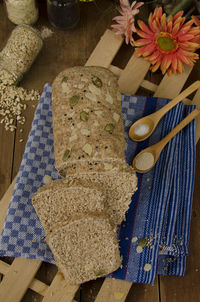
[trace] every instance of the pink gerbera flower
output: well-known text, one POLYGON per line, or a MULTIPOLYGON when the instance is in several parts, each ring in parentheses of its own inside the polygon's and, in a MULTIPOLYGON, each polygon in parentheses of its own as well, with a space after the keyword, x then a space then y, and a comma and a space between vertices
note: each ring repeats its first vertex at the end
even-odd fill
POLYGON ((136 56, 142 56, 152 64, 151 70, 156 71, 159 67, 163 74, 167 71, 168 75, 184 72, 183 64, 193 66, 199 56, 195 52, 200 46, 198 41, 199 33, 199 26, 193 26, 194 21, 193 19, 184 24, 185 20, 182 16, 184 12, 182 11, 178 12, 175 16, 171 16, 167 19, 165 14, 162 13, 162 7, 155 9, 154 14, 150 13, 148 21, 148 27, 143 21, 139 20, 138 24, 141 29, 137 29, 137 34, 143 39, 140 39, 135 42, 135 46, 141 47, 136 49, 136 56))
POLYGON ((124 35, 125 37, 126 44, 130 43, 133 47, 134 42, 133 35, 132 37, 133 32, 136 32, 134 15, 135 16, 139 13, 139 9, 138 8, 142 6, 144 2, 138 2, 137 4, 135 0, 130 6, 129 0, 120 0, 120 6, 121 7, 117 8, 121 16, 114 17, 113 19, 118 24, 111 25, 111 27, 116 34, 119 35, 124 35))

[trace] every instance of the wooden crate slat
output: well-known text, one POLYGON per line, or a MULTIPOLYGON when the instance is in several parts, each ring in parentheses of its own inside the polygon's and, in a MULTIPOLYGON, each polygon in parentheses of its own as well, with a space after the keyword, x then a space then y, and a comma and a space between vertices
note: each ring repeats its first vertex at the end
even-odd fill
MULTIPOLYGON (((185 102, 184 103, 188 105, 192 105, 192 104, 197 106, 197 107, 200 111, 200 89, 198 89, 193 99, 192 100, 192 101, 188 99, 183 101, 185 102)), ((197 116, 196 121, 196 145, 199 140, 200 138, 200 116, 197 116)))
MULTIPOLYGON (((46 293, 49 287, 48 285, 41 281, 34 278, 31 282, 29 286, 29 288, 41 295, 44 296, 46 293)), ((1 274, 6 275, 8 273, 11 266, 11 265, 1 260, 0 261, 0 273, 3 273, 1 274)))
POLYGON ((0 273, 4 274, 3 275, 7 274, 8 270, 9 272, 10 265, 7 263, 1 260, 0 261, 0 273))
MULTIPOLYGON (((199 140, 200 138, 200 116, 197 116, 196 121, 196 145, 199 140)), ((200 111, 200 90, 199 88, 195 95, 192 101, 192 104, 197 105, 197 106, 200 111)))
POLYGON ((95 300, 95 302, 103 302, 107 301, 112 302, 117 302, 115 301, 123 302, 125 301, 129 291, 132 285, 132 283, 116 279, 112 279, 106 278, 95 300))
POLYGON ((42 301, 43 302, 72 302, 74 297, 76 293, 79 288, 79 285, 71 285, 67 284, 63 276, 60 272, 58 272, 55 277, 48 289, 48 290, 42 301))
POLYGON ((21 300, 40 266, 41 262, 42 261, 35 260, 31 260, 19 258, 15 258, 8 272, 4 277, 1 283, 0 284, 0 301, 13 302, 18 302, 21 300))
POLYGON ((138 58, 133 54, 128 63, 124 69, 121 73, 119 80, 119 87, 121 92, 128 94, 135 94, 141 84, 144 80, 144 78, 149 69, 150 64, 142 58, 138 58))
POLYGON ((116 54, 121 46, 123 42, 123 38, 119 36, 117 36, 110 30, 106 30, 101 39, 94 50, 93 51, 85 65, 88 66, 100 66, 108 68, 113 60, 116 54))
POLYGON ((155 92, 157 89, 158 87, 159 86, 147 80, 144 80, 141 84, 140 86, 144 88, 153 92, 155 92))
POLYGON ((166 74, 163 78, 156 91, 154 95, 156 97, 169 98, 169 99, 173 98, 179 94, 183 87, 192 70, 192 67, 188 66, 185 66, 185 72, 181 74, 177 75, 173 75, 169 76, 166 74))
POLYGON ((122 69, 119 68, 119 67, 112 65, 110 65, 109 68, 109 70, 113 72, 116 76, 120 77, 121 73, 122 73, 122 69))

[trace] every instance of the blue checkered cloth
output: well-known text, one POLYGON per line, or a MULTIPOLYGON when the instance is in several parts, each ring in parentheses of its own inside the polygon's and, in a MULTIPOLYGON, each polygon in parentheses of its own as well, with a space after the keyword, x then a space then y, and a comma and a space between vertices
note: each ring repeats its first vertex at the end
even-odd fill
MULTIPOLYGON (((132 198, 132 202, 126 216, 126 221, 118 228, 118 236, 120 240, 120 251, 123 257, 123 267, 112 274, 112 277, 133 282, 153 283, 156 273, 167 275, 184 275, 185 265, 188 249, 195 166, 195 121, 193 121, 173 138, 163 150, 157 163, 152 170, 144 174, 138 174, 138 189, 132 198), (141 238, 145 243, 141 249, 141 238)), ((43 183, 43 177, 48 174, 54 180, 59 178, 54 163, 51 98, 51 84, 46 84, 35 114, 14 190, 0 239, 0 256, 21 257, 55 263, 53 256, 45 240, 45 233, 31 202, 31 197, 43 183)), ((122 95, 122 112, 127 143, 126 154, 126 160, 130 164, 136 154, 146 147, 157 142, 169 132, 187 115, 193 110, 196 106, 184 106, 182 102, 165 115, 150 138, 140 143, 133 142, 128 137, 128 131, 131 124, 138 119, 159 109, 170 101, 166 99, 147 97, 122 95)))

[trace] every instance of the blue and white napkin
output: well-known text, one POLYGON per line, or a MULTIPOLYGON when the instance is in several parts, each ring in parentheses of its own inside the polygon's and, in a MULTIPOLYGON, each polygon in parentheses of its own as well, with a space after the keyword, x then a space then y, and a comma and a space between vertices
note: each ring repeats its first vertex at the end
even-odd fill
MULTIPOLYGON (((155 167, 146 174, 138 174, 138 191, 133 195, 131 204, 126 216, 126 221, 119 227, 118 234, 120 241, 120 250, 123 257, 123 267, 112 274, 113 277, 133 282, 153 283, 156 274, 176 275, 183 276, 185 269, 185 265, 188 248, 195 167, 195 121, 193 121, 170 141, 163 151, 155 167)), ((53 256, 44 239, 45 233, 34 209, 31 202, 32 195, 43 184, 43 176, 50 175, 54 180, 59 178, 54 166, 54 159, 51 98, 51 84, 46 84, 36 111, 15 186, 2 233, 0 239, 0 256, 22 257, 32 259, 37 259, 55 264, 53 256)), ((128 131, 131 124, 138 119, 157 110, 166 104, 170 100, 158 98, 122 95, 122 111, 127 142, 126 155, 127 162, 130 164, 137 153, 144 148, 157 142, 169 132, 187 115, 196 107, 186 106, 180 103, 168 113, 163 118, 150 138, 140 143, 133 142, 128 137, 128 131)))

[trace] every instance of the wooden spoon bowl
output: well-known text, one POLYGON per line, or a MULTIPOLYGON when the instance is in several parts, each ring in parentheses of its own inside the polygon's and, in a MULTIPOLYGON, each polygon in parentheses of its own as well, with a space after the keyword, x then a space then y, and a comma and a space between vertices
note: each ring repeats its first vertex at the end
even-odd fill
POLYGON ((200 114, 200 110, 199 109, 195 109, 185 118, 169 133, 160 141, 157 143, 147 148, 146 148, 139 153, 137 154, 132 163, 133 167, 137 172, 141 173, 145 173, 151 170, 156 163, 163 149, 170 140, 180 131, 187 125, 197 116, 200 114), (148 160, 152 162, 148 163, 147 161, 145 164, 145 160, 148 160), (141 166, 145 167, 141 169, 140 166, 143 167, 141 166), (146 156, 143 155, 147 152, 146 156), (138 161, 140 157, 140 162, 138 162, 138 161), (141 165, 137 164, 140 163, 141 161, 141 165))

